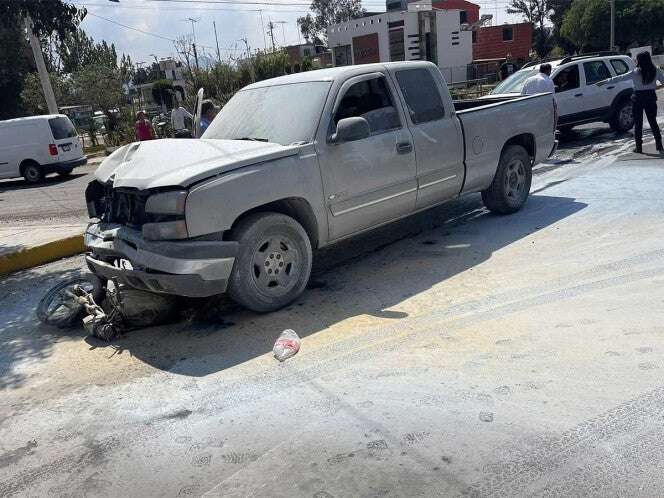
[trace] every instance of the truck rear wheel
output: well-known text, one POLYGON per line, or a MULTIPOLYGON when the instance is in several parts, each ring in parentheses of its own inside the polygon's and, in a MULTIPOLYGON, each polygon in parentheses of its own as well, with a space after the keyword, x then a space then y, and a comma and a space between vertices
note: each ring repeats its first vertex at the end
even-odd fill
POLYGON ((228 295, 237 303, 256 312, 270 312, 286 306, 294 300, 303 292, 310 277, 312 262, 312 249, 310 240, 304 228, 294 219, 278 213, 256 213, 242 220, 233 231, 231 238, 239 243, 239 250, 231 275, 228 288, 228 295))
POLYGON ((518 211, 525 203, 529 194, 532 178, 532 168, 531 159, 528 153, 521 145, 511 145, 503 151, 494 179, 490 187, 481 193, 485 206, 491 211, 498 214, 510 214, 518 211))

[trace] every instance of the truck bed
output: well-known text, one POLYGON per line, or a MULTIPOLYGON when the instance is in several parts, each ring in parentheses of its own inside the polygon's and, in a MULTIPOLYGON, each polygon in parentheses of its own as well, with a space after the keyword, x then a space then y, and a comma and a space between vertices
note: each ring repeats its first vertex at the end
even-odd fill
POLYGON ((516 95, 458 101, 454 102, 457 116, 461 123, 464 135, 465 149, 466 177, 463 191, 473 191, 485 189, 492 180, 502 152, 506 144, 516 143, 523 146, 532 153, 534 163, 540 162, 548 157, 554 146, 554 113, 553 98, 551 94, 539 94, 528 96, 516 95))

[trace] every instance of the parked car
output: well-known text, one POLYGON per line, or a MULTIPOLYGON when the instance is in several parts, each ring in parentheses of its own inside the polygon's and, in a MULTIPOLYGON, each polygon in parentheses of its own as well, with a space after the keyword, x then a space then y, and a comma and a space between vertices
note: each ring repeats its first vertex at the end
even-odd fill
POLYGON ((38 183, 42 181, 45 175, 54 172, 64 176, 70 174, 75 167, 86 164, 87 160, 79 137, 75 128, 68 117, 64 115, 45 115, 0 121, 0 178, 11 178, 23 176, 28 183, 38 183))
MULTIPOLYGON (((583 55, 548 61, 552 68, 551 77, 556 85, 556 99, 559 114, 558 127, 564 132, 570 131, 574 126, 594 122, 607 122, 615 132, 626 132, 634 126, 631 97, 633 86, 630 80, 598 88, 596 83, 608 78, 630 72, 634 67, 634 61, 628 56, 611 53, 607 55, 583 55)), ((507 95, 520 94, 526 80, 539 72, 540 63, 533 63, 526 66, 498 85, 489 95, 489 99, 507 95)))
POLYGON ((401 62, 340 67, 294 74, 256 83, 242 89, 227 103, 200 140, 172 139, 135 143, 117 150, 102 163, 85 193, 92 222, 85 237, 88 267, 103 279, 113 278, 139 289, 189 296, 206 296, 227 292, 233 300, 253 310, 265 313, 289 304, 303 292, 310 275, 313 250, 472 192, 481 192, 486 207, 499 214, 518 212, 529 195, 533 165, 548 157, 555 150, 553 97, 549 94, 512 98, 488 104, 480 100, 453 103, 439 68, 428 62, 401 62))

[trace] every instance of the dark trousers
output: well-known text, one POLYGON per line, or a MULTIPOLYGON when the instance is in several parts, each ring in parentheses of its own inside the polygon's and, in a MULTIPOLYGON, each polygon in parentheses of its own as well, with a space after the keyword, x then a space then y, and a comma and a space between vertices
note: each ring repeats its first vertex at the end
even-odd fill
POLYGON ((635 126, 635 139, 637 148, 641 149, 643 140, 642 138, 643 130, 643 114, 645 113, 658 146, 661 147, 662 141, 661 132, 656 119, 657 113, 657 96, 654 90, 649 90, 645 91, 635 91, 632 98, 633 102, 633 111, 635 126))

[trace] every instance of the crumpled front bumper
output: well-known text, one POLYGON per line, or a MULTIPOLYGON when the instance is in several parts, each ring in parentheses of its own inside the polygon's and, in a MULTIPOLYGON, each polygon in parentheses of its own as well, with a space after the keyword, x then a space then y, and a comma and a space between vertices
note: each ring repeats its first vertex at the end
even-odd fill
POLYGON ((140 231, 114 224, 94 223, 88 226, 85 235, 85 244, 89 252, 86 257, 87 264, 92 272, 106 279, 114 278, 127 285, 142 290, 193 297, 205 297, 225 292, 238 248, 238 243, 231 241, 204 241, 194 240, 172 241, 149 241, 144 239, 140 231), (128 261, 129 265, 121 260, 128 261))

